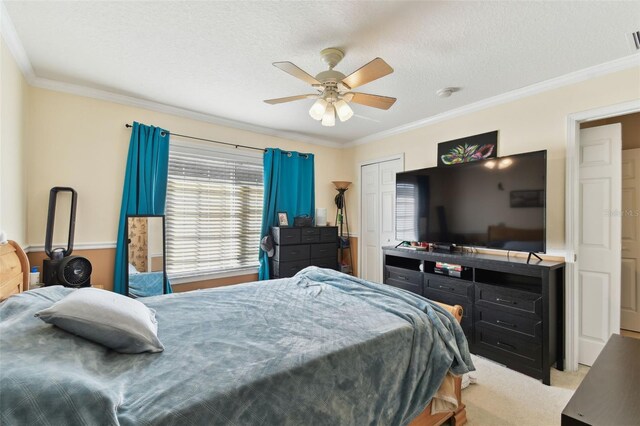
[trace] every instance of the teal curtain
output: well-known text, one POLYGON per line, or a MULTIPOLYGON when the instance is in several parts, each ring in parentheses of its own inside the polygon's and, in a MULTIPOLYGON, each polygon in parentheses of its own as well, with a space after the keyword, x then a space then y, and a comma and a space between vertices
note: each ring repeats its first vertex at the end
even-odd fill
MULTIPOLYGON (((292 225, 295 216, 305 215, 314 216, 315 202, 314 155, 283 151, 279 149, 268 148, 263 156, 264 178, 264 193, 261 234, 261 238, 269 234, 271 227, 277 225, 277 212, 287 212, 290 225, 292 225)), ((259 258, 260 262, 259 275, 260 280, 269 280, 269 259, 266 253, 260 249, 259 258)))
MULTIPOLYGON (((118 232, 114 273, 114 292, 124 294, 128 272, 126 254, 127 235, 125 235, 127 215, 163 215, 165 211, 169 150, 169 132, 157 127, 149 126, 134 122, 132 128, 125 177, 118 232)), ((171 293, 171 287, 167 279, 165 293, 171 293)))

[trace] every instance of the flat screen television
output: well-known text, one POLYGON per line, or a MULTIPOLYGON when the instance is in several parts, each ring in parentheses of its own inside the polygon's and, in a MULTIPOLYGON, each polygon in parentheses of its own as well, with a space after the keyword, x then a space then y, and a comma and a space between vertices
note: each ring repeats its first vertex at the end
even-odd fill
POLYGON ((396 240, 401 241, 417 241, 530 252, 545 252, 546 244, 545 219, 546 213, 546 150, 526 153, 454 165, 429 168, 398 173, 396 177, 396 240))

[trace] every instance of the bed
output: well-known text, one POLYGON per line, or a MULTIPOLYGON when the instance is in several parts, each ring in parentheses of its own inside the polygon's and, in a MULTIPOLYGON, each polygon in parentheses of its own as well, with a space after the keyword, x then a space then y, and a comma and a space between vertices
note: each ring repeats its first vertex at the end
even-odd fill
POLYGON ((464 407, 460 400, 460 380, 452 377, 473 370, 464 334, 452 312, 460 316, 460 307, 446 308, 403 290, 371 283, 330 270, 310 267, 290 278, 138 299, 155 311, 164 352, 127 355, 118 353, 35 319, 33 314, 75 291, 57 286, 34 290, 11 297, 0 305, 0 389, 0 424, 199 425, 437 425, 452 417, 455 423, 465 422, 464 407), (433 415, 432 405, 453 404, 449 410, 433 415))

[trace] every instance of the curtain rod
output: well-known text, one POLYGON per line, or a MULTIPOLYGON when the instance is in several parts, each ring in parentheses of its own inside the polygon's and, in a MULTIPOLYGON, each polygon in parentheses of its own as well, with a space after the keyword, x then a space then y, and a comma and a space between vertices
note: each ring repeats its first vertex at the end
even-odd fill
MULTIPOLYGON (((237 149, 242 148, 261 151, 266 153, 267 149, 265 148, 260 148, 238 144, 236 144, 214 140, 180 134, 167 131, 162 131, 161 134, 163 136, 168 133, 170 135, 191 139, 231 146, 237 149)), ((304 156, 308 158, 309 153, 299 153, 299 155, 304 156)), ((282 150, 290 156, 291 156, 293 152, 282 150)), ((127 123, 125 126, 127 128, 132 128, 133 126, 127 123)))
MULTIPOLYGON (((203 141, 231 146, 235 148, 242 148, 256 150, 264 152, 268 151, 264 148, 260 148, 249 146, 237 144, 230 143, 214 140, 197 137, 190 136, 171 132, 167 131, 162 131, 161 134, 163 136, 168 133, 170 135, 191 139, 203 141)), ((132 128, 133 126, 127 123, 125 126, 127 128, 132 128)))

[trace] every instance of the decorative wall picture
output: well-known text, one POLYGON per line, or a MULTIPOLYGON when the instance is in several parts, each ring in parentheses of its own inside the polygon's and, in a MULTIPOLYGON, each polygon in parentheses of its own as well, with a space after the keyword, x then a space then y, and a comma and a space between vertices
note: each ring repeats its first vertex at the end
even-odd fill
POLYGON ((517 191, 510 191, 510 207, 513 208, 541 207, 544 207, 544 190, 521 190, 517 191))
POLYGON ((289 226, 288 217, 287 212, 277 212, 278 219, 278 223, 280 227, 285 227, 289 226))
POLYGON ((438 166, 443 166, 464 163, 497 157, 498 139, 498 130, 486 133, 444 142, 438 144, 438 166))

